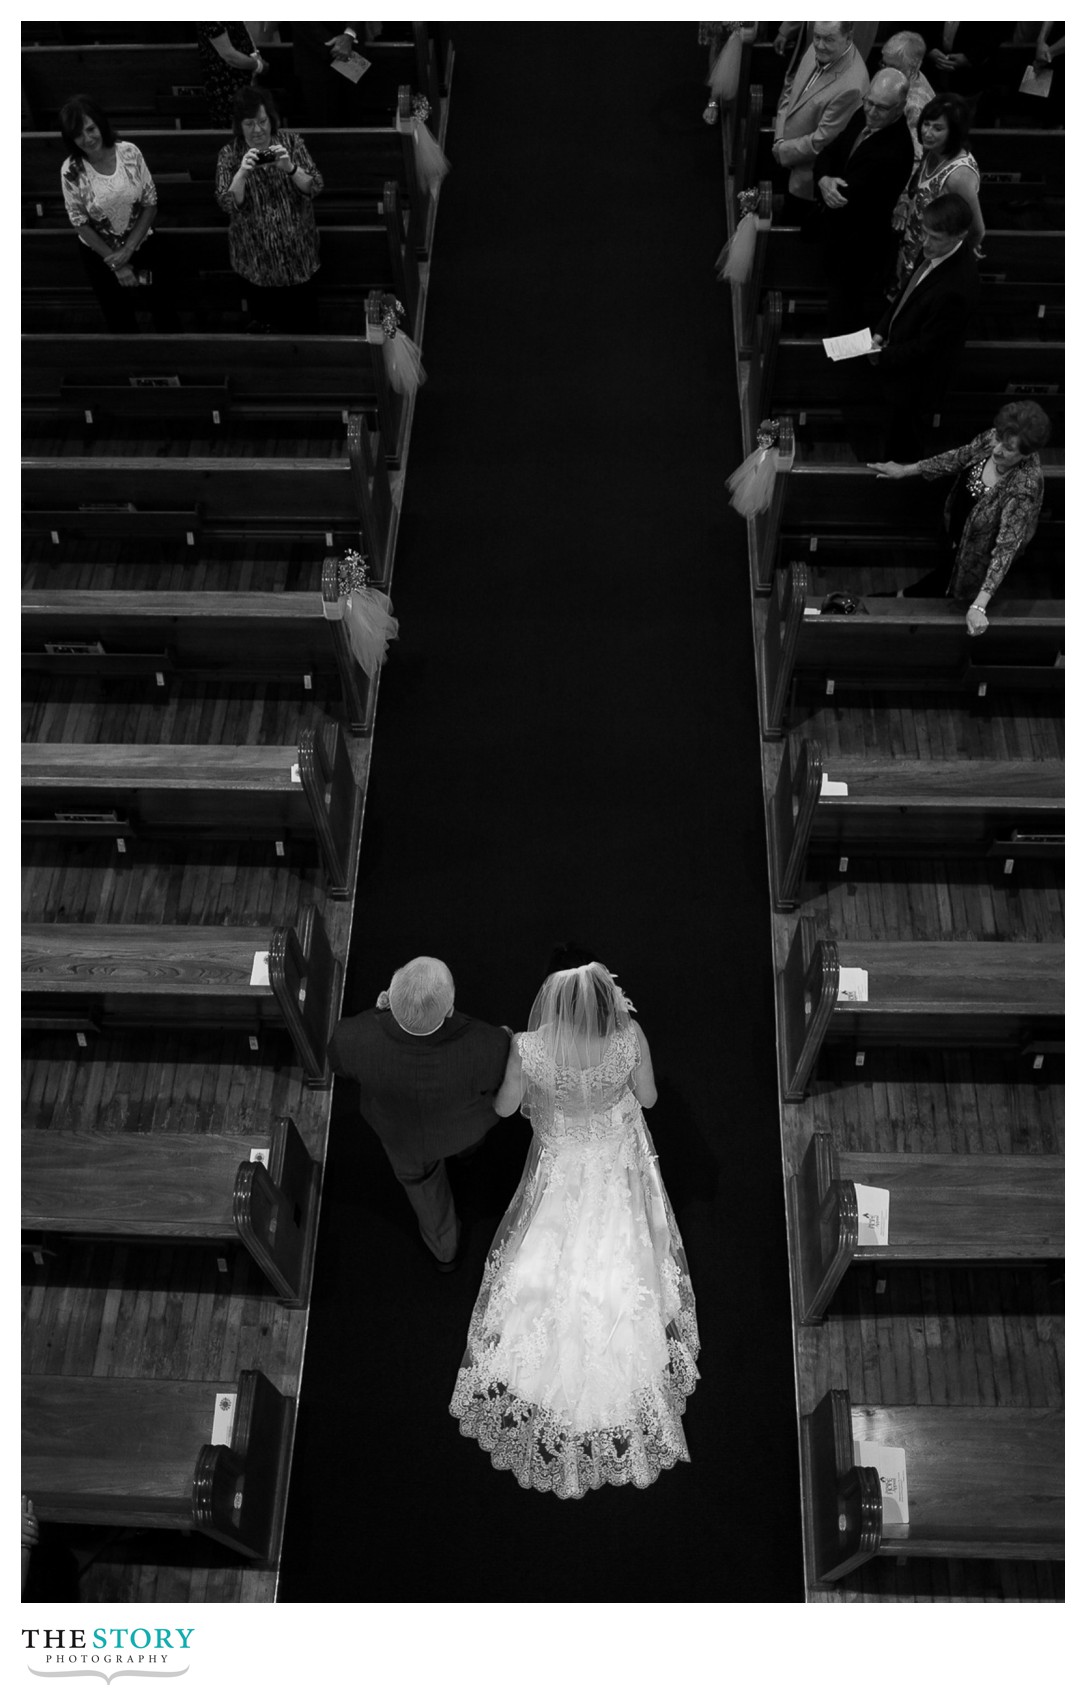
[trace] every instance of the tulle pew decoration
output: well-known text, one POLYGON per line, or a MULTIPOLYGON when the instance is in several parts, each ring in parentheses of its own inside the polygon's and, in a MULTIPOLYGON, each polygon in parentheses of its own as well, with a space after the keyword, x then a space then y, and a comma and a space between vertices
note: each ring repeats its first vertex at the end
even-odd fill
POLYGON ((757 446, 727 480, 731 504, 742 516, 749 518, 767 510, 771 505, 776 479, 779 420, 766 418, 759 425, 756 438, 757 446))
POLYGON ((739 192, 737 203, 741 215, 733 235, 721 251, 715 263, 717 279, 743 285, 749 280, 753 265, 757 234, 757 208, 759 197, 759 189, 750 189, 739 192))
POLYGON ((391 293, 382 293, 373 306, 368 306, 366 322, 367 341, 382 344, 386 374, 390 387, 410 398, 426 380, 426 373, 421 362, 421 352, 417 344, 399 327, 406 311, 402 303, 391 293))
POLYGON ((369 587, 369 568, 364 556, 358 550, 348 549, 336 566, 339 601, 324 604, 325 618, 334 622, 341 621, 345 624, 351 651, 367 676, 371 679, 387 657, 388 643, 398 637, 398 620, 393 616, 390 599, 386 593, 369 587))
POLYGON ((411 114, 407 117, 398 111, 396 120, 397 128, 402 131, 410 131, 414 138, 416 170, 421 186, 431 197, 436 196, 440 184, 450 169, 450 163, 425 122, 432 110, 425 96, 417 95, 412 98, 411 114))
POLYGON ((718 122, 720 108, 733 103, 738 92, 742 45, 741 26, 738 22, 699 24, 699 42, 710 46, 715 55, 708 79, 710 98, 702 116, 707 124, 718 122), (722 47, 716 52, 718 44, 727 33, 722 47))

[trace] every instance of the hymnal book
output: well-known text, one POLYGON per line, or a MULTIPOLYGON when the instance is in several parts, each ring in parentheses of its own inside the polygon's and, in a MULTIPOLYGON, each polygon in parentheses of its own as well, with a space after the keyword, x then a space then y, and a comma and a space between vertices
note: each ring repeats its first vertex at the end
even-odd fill
POLYGON ((868 972, 861 968, 847 967, 841 966, 839 970, 838 995, 838 1002, 868 1002, 868 972))
POLYGON ((858 1221, 858 1244, 880 1246, 889 1244, 888 1225, 890 1196, 889 1189, 869 1186, 861 1183, 853 1183, 857 1201, 858 1221))
POLYGON ((908 1524, 909 1520, 905 1449, 869 1440, 855 1442, 856 1464, 874 1467, 878 1473, 882 1490, 884 1526, 908 1524))
POLYGON ((826 797, 848 795, 848 783, 832 780, 823 772, 821 782, 820 795, 826 797))
POLYGON ((870 329, 866 327, 859 331, 836 337, 823 338, 823 345, 828 357, 834 361, 854 358, 872 352, 874 345, 870 329))

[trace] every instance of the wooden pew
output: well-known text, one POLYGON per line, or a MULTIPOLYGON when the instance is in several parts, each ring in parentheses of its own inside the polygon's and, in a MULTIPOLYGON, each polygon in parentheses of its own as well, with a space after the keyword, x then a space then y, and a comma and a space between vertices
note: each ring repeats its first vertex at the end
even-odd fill
POLYGON ((802 1421, 801 1455, 804 1489, 808 1572, 812 1580, 829 1585, 875 1556, 1047 1560, 1064 1557, 1064 1422, 1062 1409, 1000 1406, 852 1406, 847 1392, 833 1388, 802 1421), (910 1516, 908 1525, 885 1523, 879 1477, 875 1468, 856 1465, 855 1442, 871 1440, 905 1449, 910 1516))
POLYGON ((785 1102, 799 1103, 804 1098, 823 1043, 851 1043, 858 1051, 874 1045, 995 1046, 1021 1048, 1038 1040, 1063 1040, 1063 944, 1034 943, 827 940, 817 937, 811 918, 802 916, 795 932, 784 969, 776 976, 781 1088, 785 1102), (846 1001, 839 997, 840 966, 868 971, 868 1001, 846 1001))
POLYGON ((23 1377, 21 1490, 32 1498, 40 1521, 201 1532, 260 1564, 275 1565, 279 1556, 286 1503, 290 1452, 296 1401, 283 1396, 259 1370, 243 1370, 237 1377, 205 1382, 108 1376, 28 1375, 23 1377))
POLYGON ((879 759, 835 758, 826 762, 819 742, 803 738, 793 763, 791 746, 786 739, 769 817, 770 865, 774 904, 780 910, 797 906, 802 877, 810 856, 835 857, 843 873, 852 854, 903 855, 958 853, 1011 860, 1019 856, 1064 855, 1064 763, 1004 760, 910 761, 887 757, 879 759), (848 786, 845 795, 823 795, 823 780, 848 786))
POLYGON ((360 547, 371 565, 375 584, 387 580, 395 513, 382 444, 372 437, 360 415, 348 417, 346 453, 342 458, 226 457, 103 457, 29 458, 22 462, 22 530, 32 534, 103 536, 130 539, 152 535, 194 539, 199 535, 300 535, 322 539, 327 548, 360 547))
MULTIPOLYGON (((75 91, 87 94, 108 110, 115 125, 123 129, 140 121, 203 128, 210 122, 204 90, 204 73, 194 38, 170 42, 24 46, 21 51, 21 86, 37 129, 55 128, 58 112, 75 91)), ((364 55, 371 65, 358 85, 360 116, 380 116, 396 111, 400 86, 410 83, 427 95, 435 114, 440 110, 436 66, 425 23, 411 42, 379 41, 365 44, 364 55)), ((259 49, 268 66, 260 83, 276 95, 283 125, 291 128, 291 105, 297 106, 292 47, 288 44, 267 44, 259 49)))
POLYGON ((291 839, 316 840, 333 898, 351 897, 350 871, 361 828, 362 796, 354 780, 345 741, 334 730, 331 756, 325 738, 307 729, 296 746, 136 745, 35 743, 22 745, 23 836, 110 837, 123 843, 156 836, 272 839, 283 853, 291 839))
POLYGON ((945 1265, 1033 1262, 1064 1258, 1064 1158, 1052 1155, 1008 1155, 838 1151, 827 1133, 814 1133, 797 1172, 789 1177, 787 1197, 797 1258, 796 1275, 800 1322, 820 1323, 851 1263, 945 1265), (888 1245, 860 1244, 856 1184, 885 1188, 890 1192, 888 1245))
POLYGON ((830 697, 842 686, 870 691, 963 690, 986 696, 991 688, 1063 692, 1064 603, 1000 598, 987 631, 979 637, 969 637, 963 613, 950 607, 944 599, 873 597, 859 598, 859 611, 852 615, 818 612, 819 603, 810 601, 808 568, 800 562, 777 574, 757 661, 763 736, 776 739, 783 735, 789 702, 801 683, 830 697))
MULTIPOLYGON (((374 415, 389 467, 400 465, 408 418, 403 396, 389 386, 382 347, 364 337, 213 335, 132 335, 81 333, 22 337, 22 415, 26 421, 80 418, 88 425, 117 418, 155 419, 189 426, 201 419, 216 425, 232 417, 261 419, 357 414, 374 415)), ((379 295, 372 293, 366 304, 366 321, 377 329, 380 323, 379 295)))
MULTIPOLYGON (((783 412, 796 416, 798 425, 823 434, 827 426, 882 419, 883 406, 877 374, 865 359, 836 363, 829 359, 819 337, 785 334, 782 293, 769 291, 756 327, 747 395, 752 429, 764 417, 783 412)), ((1041 403, 1059 434, 1062 430, 1064 403, 1064 344, 1037 340, 999 341, 970 340, 965 344, 946 399, 931 422, 956 441, 969 440, 981 421, 991 420, 1008 399, 1028 397, 1041 403)))
MULTIPOLYGON (((394 123, 357 129, 305 128, 304 138, 325 182, 314 207, 321 230, 333 224, 368 224, 379 216, 386 182, 397 184, 410 242, 421 259, 427 256, 432 224, 432 199, 418 185, 413 139, 407 126, 394 123)), ((177 224, 206 226, 222 215, 213 197, 217 159, 226 138, 220 130, 129 129, 125 137, 136 142, 145 156, 160 195, 156 231, 177 224)), ((56 131, 24 131, 21 144, 21 190, 24 228, 56 226, 70 230, 60 185, 60 169, 67 152, 56 131)), ((410 116, 410 89, 401 89, 401 122, 410 116)))
POLYGON ((255 1034, 263 1027, 285 1028, 293 1041, 306 1086, 325 1089, 332 1080, 325 1047, 339 1008, 342 965, 333 957, 319 912, 310 906, 295 927, 76 925, 24 924, 22 931, 23 1027, 91 1031, 107 1026, 220 1028, 230 1026, 255 1034), (258 959, 267 956, 267 984, 253 984, 252 977, 258 959))
POLYGON ((32 1236, 57 1235, 77 1240, 168 1241, 175 1244, 244 1247, 286 1308, 300 1308, 306 1304, 315 1246, 319 1173, 291 1119, 275 1118, 266 1134, 191 1134, 160 1131, 123 1132, 22 1128, 22 1230, 32 1236))
MULTIPOLYGON (((756 217, 756 240, 749 282, 737 288, 737 333, 741 352, 750 351, 756 318, 765 291, 775 289, 783 293, 786 315, 790 299, 797 296, 825 297, 826 290, 817 245, 803 240, 798 227, 774 223, 772 212, 772 183, 761 180, 756 217)), ((1065 233, 1061 230, 1004 230, 990 227, 985 233, 984 258, 980 264, 983 306, 985 290, 990 283, 1038 284, 1046 288, 1063 285, 1065 273, 1065 233)))
POLYGON ((365 734, 372 729, 375 691, 352 653, 343 622, 333 616, 338 604, 336 557, 325 558, 321 590, 310 592, 184 592, 105 590, 23 591, 22 596, 23 669, 144 677, 161 689, 177 674, 236 679, 294 678, 341 700, 344 722, 352 733, 365 734))
MULTIPOLYGON (((411 335, 416 324, 419 304, 419 279, 415 251, 407 244, 404 212, 396 184, 387 184, 379 218, 367 224, 329 226, 321 231, 319 269, 316 276, 322 314, 350 318, 350 330, 357 335, 364 327, 364 303, 371 290, 391 291, 405 307, 403 328, 411 335)), ((198 311, 243 311, 247 284, 230 266, 226 221, 211 227, 156 227, 140 259, 153 273, 156 263, 165 266, 174 284, 179 305, 198 311)), ((21 240, 23 324, 27 332, 73 328, 62 320, 68 308, 96 305, 77 248, 78 238, 71 228, 23 230, 21 240)))
MULTIPOLYGON (((797 443, 793 420, 784 415, 780 420, 780 441, 772 506, 753 521, 751 567, 754 589, 761 594, 771 589, 777 564, 832 551, 835 561, 842 561, 850 550, 863 565, 886 549, 931 542, 940 534, 949 481, 916 478, 898 481, 880 479, 864 465, 823 458, 817 444, 797 443)), ((1061 450, 1054 461, 1047 450, 1041 454, 1045 488, 1037 540, 1029 548, 1034 554, 1040 541, 1056 542, 1062 555, 1065 479, 1061 450)), ((987 421, 980 419, 975 426, 981 430, 987 421)))

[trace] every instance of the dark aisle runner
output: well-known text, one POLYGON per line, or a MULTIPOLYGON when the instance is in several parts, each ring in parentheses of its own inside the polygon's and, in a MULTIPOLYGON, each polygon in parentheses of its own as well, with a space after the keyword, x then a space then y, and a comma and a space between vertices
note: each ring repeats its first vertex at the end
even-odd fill
POLYGON ((645 1490, 605 1487, 574 1503, 524 1490, 460 1432, 447 1410, 489 1241, 520 1175, 530 1133, 521 1116, 497 1126, 479 1160, 452 1173, 469 1249, 456 1276, 436 1273, 376 1140, 361 1127, 351 1086, 337 1085, 281 1590, 286 1601, 771 1601, 803 1596, 793 1377, 776 1093, 770 938, 744 533, 727 509, 724 478, 741 457, 726 300, 711 268, 724 235, 719 135, 700 123, 702 58, 693 23, 676 25, 456 25, 454 90, 424 343, 430 379, 418 402, 393 590, 402 632, 382 680, 346 1008, 371 1007, 396 965, 421 952, 447 959, 466 1012, 523 1027, 554 941, 572 935, 611 967, 633 1000, 652 1047, 661 1095, 648 1118, 688 1253, 702 1333, 701 1381, 686 1411, 691 1458, 645 1490))

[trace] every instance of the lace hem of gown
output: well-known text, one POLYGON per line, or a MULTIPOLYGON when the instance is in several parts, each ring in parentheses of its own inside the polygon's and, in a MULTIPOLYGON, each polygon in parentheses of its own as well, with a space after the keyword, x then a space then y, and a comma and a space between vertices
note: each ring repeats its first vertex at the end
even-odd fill
POLYGON ((692 1306, 668 1327, 668 1363, 664 1377, 628 1395, 620 1420, 608 1427, 576 1430, 549 1409, 527 1401, 504 1382, 486 1382, 474 1366, 460 1369, 450 1408, 463 1436, 474 1439, 489 1454, 494 1469, 511 1471, 522 1488, 554 1493, 559 1499, 578 1499, 602 1485, 648 1487, 678 1462, 690 1462, 681 1419, 698 1378, 695 1360, 700 1346, 692 1306))

